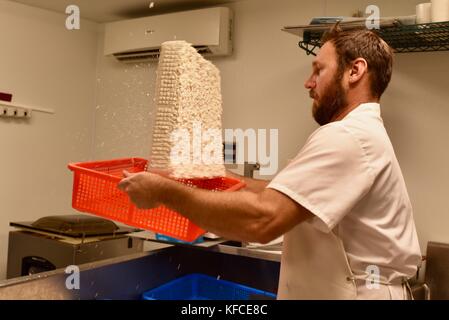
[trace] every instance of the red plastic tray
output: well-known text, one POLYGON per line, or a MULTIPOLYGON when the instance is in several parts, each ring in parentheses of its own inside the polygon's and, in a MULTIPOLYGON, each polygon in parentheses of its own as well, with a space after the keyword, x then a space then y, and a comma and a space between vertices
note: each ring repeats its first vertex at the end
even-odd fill
MULTIPOLYGON (((205 231, 177 212, 163 206, 148 210, 138 209, 129 199, 128 195, 117 187, 118 183, 123 177, 123 170, 133 173, 145 171, 149 161, 139 158, 128 158, 115 160, 68 164, 69 169, 74 173, 72 204, 73 208, 82 212, 90 213, 135 227, 156 232, 188 242, 192 242, 205 233, 205 231)), ((210 179, 183 179, 177 181, 188 186, 217 191, 235 191, 244 187, 245 183, 239 180, 227 177, 221 177, 210 179)))

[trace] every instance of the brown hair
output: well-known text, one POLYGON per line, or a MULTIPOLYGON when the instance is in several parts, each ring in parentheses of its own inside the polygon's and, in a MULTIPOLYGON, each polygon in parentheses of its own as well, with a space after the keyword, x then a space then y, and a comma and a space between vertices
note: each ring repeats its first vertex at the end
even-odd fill
POLYGON ((324 34, 321 40, 322 45, 329 41, 334 44, 338 57, 338 71, 341 76, 354 60, 358 58, 362 58, 366 60, 368 65, 368 72, 371 82, 371 92, 374 98, 380 98, 388 86, 391 79, 393 66, 393 51, 389 45, 374 32, 366 29, 360 29, 343 31, 338 22, 331 30, 324 34))

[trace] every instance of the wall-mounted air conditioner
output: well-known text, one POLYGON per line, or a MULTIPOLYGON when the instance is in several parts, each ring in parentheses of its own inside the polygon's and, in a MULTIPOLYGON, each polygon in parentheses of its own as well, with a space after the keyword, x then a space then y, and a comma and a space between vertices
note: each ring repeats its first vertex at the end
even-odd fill
POLYGON ((233 14, 229 8, 220 7, 174 13, 109 23, 105 25, 104 55, 113 56, 120 61, 127 62, 139 62, 158 59, 161 45, 164 41, 183 40, 191 44, 202 54, 206 56, 223 56, 232 54, 232 42, 233 14))

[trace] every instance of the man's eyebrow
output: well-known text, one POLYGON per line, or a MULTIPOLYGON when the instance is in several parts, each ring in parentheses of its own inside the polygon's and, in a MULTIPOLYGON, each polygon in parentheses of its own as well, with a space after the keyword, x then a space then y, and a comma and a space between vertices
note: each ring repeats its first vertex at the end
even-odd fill
POLYGON ((315 60, 315 61, 312 62, 312 66, 315 67, 317 67, 321 64, 319 62, 315 60))

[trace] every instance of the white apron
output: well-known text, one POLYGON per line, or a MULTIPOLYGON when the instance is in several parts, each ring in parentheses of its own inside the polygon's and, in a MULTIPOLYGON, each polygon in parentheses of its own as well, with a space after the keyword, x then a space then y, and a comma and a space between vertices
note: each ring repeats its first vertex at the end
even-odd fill
POLYGON ((404 283, 400 282, 396 284, 378 282, 379 289, 362 289, 369 275, 359 275, 355 276, 352 272, 341 240, 334 232, 326 233, 319 231, 307 222, 300 224, 284 236, 284 243, 278 292, 278 299, 283 300, 343 300, 366 299, 405 299, 409 296, 406 290, 411 288, 404 283))

